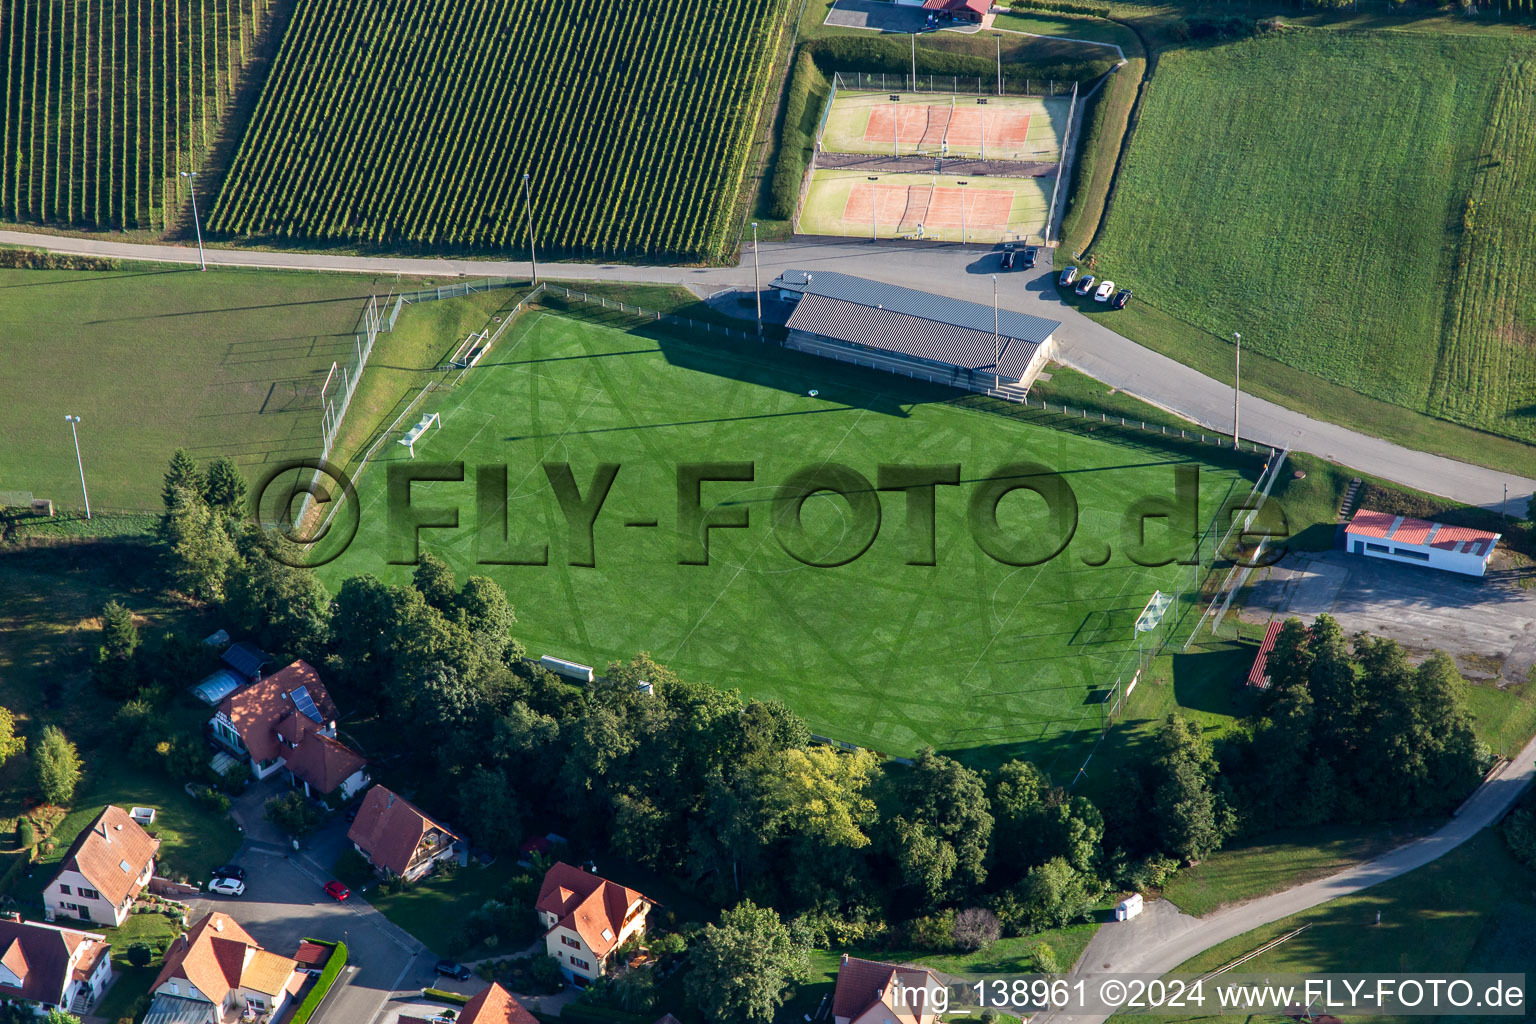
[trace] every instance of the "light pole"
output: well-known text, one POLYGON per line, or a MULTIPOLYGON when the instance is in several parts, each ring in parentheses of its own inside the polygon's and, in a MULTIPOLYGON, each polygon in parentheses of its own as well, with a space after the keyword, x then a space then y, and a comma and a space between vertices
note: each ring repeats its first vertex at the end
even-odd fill
POLYGON ((753 238, 754 270, 754 296, 756 301, 757 331, 759 340, 761 340, 763 331, 761 303, 760 272, 757 235, 758 231, 758 222, 752 222, 753 238))
MULTIPOLYGON (((871 191, 871 214, 872 232, 871 237, 872 241, 878 241, 877 226, 877 212, 878 194, 872 186, 871 191)), ((878 176, 866 176, 870 182, 878 182, 878 176)))
POLYGON ((916 71, 915 44, 918 32, 914 31, 911 37, 911 44, 912 82, 912 92, 918 92, 916 71))
POLYGON ((529 232, 530 256, 532 271, 532 280, 535 285, 538 281, 536 251, 536 236, 533 207, 529 182, 529 174, 525 172, 522 177, 529 232))
POLYGON ((966 244, 968 239, 966 224, 966 194, 965 187, 969 181, 961 180, 956 182, 961 189, 962 241, 962 245, 966 244))
POLYGON ((91 512, 83 468, 83 461, 79 445, 77 425, 81 422, 81 417, 66 414, 66 421, 70 423, 77 457, 77 464, 79 471, 87 518, 91 520, 91 512))
POLYGON ((991 274, 993 294, 994 316, 994 373, 995 389, 1000 390, 1000 347, 997 287, 997 275, 991 274))
POLYGON ((200 271, 206 271, 206 265, 200 231, 200 220, 197 208, 195 193, 195 179, 199 173, 195 171, 190 172, 182 171, 180 175, 189 180, 189 186, 194 217, 194 222, 199 252, 200 271))
POLYGON ((1234 450, 1240 450, 1239 427, 1240 375, 1240 359, 1241 333, 1234 332, 1235 345, 1234 368, 1234 450))

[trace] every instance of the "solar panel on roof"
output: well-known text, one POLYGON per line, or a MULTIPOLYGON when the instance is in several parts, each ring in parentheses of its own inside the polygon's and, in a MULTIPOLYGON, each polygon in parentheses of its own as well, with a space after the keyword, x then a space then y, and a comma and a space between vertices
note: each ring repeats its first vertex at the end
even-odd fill
POLYGON ((302 686, 294 690, 291 694, 296 710, 318 724, 322 724, 322 719, 318 709, 306 686, 302 686))

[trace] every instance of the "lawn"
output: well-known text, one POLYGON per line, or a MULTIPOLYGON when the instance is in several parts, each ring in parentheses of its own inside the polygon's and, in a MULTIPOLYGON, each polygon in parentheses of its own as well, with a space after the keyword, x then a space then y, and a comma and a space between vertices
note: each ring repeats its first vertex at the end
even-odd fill
POLYGON ((172 921, 162 913, 131 915, 121 927, 101 930, 112 946, 111 954, 117 979, 106 995, 93 1009, 93 1015, 111 1022, 129 1016, 135 1002, 148 991, 162 966, 164 949, 179 933, 172 921), (148 942, 156 951, 156 958, 146 967, 135 967, 127 961, 127 948, 137 941, 148 942))
MULTIPOLYGON (((1524 202, 1536 133, 1529 128, 1532 80, 1529 43, 1488 36, 1297 30, 1224 45, 1163 53, 1148 90, 1096 251, 1098 271, 1135 290, 1138 302, 1193 328, 1160 347, 1195 365, 1209 359, 1230 363, 1230 332, 1242 330, 1245 350, 1302 374, 1267 374, 1267 384, 1293 405, 1351 423, 1378 418, 1369 404, 1355 409, 1312 379, 1391 405, 1523 440, 1536 440, 1536 369, 1529 290, 1520 283, 1536 269, 1536 252, 1526 242, 1531 214, 1524 202)), ((1374 432, 1411 443, 1383 413, 1374 432)), ((1470 438, 1451 434, 1435 448, 1476 449, 1470 438)), ((1127 334, 1142 337, 1126 317, 1127 334)))
MULTIPOLYGON (((1048 767, 1082 760, 1098 728, 1097 698, 1136 655, 1132 623, 1153 592, 1189 575, 1186 567, 1141 568, 1117 549, 1098 569, 1086 565, 1120 542, 1120 524, 1133 496, 1171 493, 1172 467, 1191 458, 1137 439, 1101 439, 1052 428, 1045 414, 958 397, 950 391, 755 344, 622 331, 549 313, 527 315, 457 390, 433 395, 444 425, 417 446, 417 471, 433 460, 464 460, 465 483, 416 483, 416 506, 461 505, 464 530, 421 532, 422 549, 438 552, 462 573, 480 572, 502 583, 519 611, 518 632, 532 655, 552 654, 600 667, 644 649, 693 678, 789 701, 819 732, 902 755, 928 743, 984 764, 1026 753, 1048 767), (842 462, 873 479, 880 463, 959 463, 968 487, 938 489, 935 565, 906 565, 915 556, 900 496, 884 498, 885 526, 861 556, 838 568, 816 568, 789 557, 785 543, 818 562, 856 555, 869 530, 864 522, 844 522, 846 503, 823 492, 805 502, 802 534, 771 527, 778 484, 796 469, 842 462), (966 492, 1002 465, 1026 457, 1066 472, 1082 511, 1067 553, 1039 567, 1006 566, 983 553, 966 527, 966 492), (539 462, 567 462, 585 494, 599 461, 622 466, 596 526, 592 567, 570 567, 585 544, 573 545, 539 462), (748 529, 709 530, 710 564, 685 564, 704 529, 678 526, 678 463, 754 461, 753 481, 703 483, 702 508, 751 516, 748 529), (509 558, 476 532, 474 467, 505 464, 511 488, 511 544, 549 544, 550 565, 480 564, 509 558), (656 520, 660 532, 642 532, 623 524, 656 520)), ((388 563, 390 530, 385 512, 385 475, 375 467, 363 481, 361 532, 344 556, 322 570, 330 586, 364 571, 403 581, 410 569, 388 563)), ((1043 503, 1017 494, 1000 503, 1000 522, 1020 537, 1043 537, 1043 503)), ((1242 481, 1231 469, 1206 466, 1201 476, 1202 518, 1242 481)), ((412 462, 403 450, 384 457, 396 471, 412 462)), ((1160 554, 1165 539, 1154 524, 1148 536, 1160 554)))
MULTIPOLYGON (((506 899, 505 889, 514 879, 527 873, 510 858, 502 858, 485 867, 472 863, 448 876, 435 875, 422 880, 399 892, 387 893, 369 876, 343 878, 350 885, 368 884, 367 892, 362 894, 369 904, 441 956, 454 956, 467 961, 489 956, 502 956, 521 952, 522 946, 503 949, 479 947, 466 951, 455 944, 462 931, 465 917, 491 899, 506 899)), ((534 934, 533 914, 530 910, 528 917, 530 934, 534 934)))
POLYGON ((366 298, 399 287, 396 277, 232 270, 134 268, 117 271, 0 270, 0 332, 5 338, 6 371, 0 379, 0 490, 31 492, 72 509, 81 505, 80 479, 65 413, 81 416, 80 447, 94 507, 156 508, 160 503, 161 480, 171 449, 184 445, 199 459, 230 455, 252 475, 266 462, 317 454, 320 425, 319 391, 334 361, 344 360, 353 349, 353 331, 366 298))

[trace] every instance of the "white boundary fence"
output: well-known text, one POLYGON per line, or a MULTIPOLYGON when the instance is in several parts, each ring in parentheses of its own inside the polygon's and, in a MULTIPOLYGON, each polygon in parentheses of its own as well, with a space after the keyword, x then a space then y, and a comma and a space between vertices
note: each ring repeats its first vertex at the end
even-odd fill
POLYGON ((1044 232, 1045 244, 1050 245, 1052 241, 1052 227, 1055 222, 1057 203, 1062 191, 1062 176, 1071 165, 1070 153, 1072 153, 1074 120, 1078 101, 1078 84, 1074 81, 1072 89, 1068 115, 1055 176, 1050 203, 1048 207, 1044 232))
MULTIPOLYGON (((1245 516, 1237 517, 1216 546, 1218 554, 1237 535, 1247 531, 1267 500, 1274 484, 1289 454, 1288 447, 1272 458, 1250 492, 1249 499, 1253 506, 1245 516), (1256 494, 1259 500, 1253 502, 1256 494)), ((1208 605, 1206 610, 1186 640, 1183 649, 1187 650, 1209 618, 1213 635, 1228 611, 1234 597, 1252 570, 1252 558, 1245 564, 1234 564, 1208 605), (1217 611, 1218 600, 1221 606, 1217 611)), ((1267 537, 1261 537, 1254 553, 1255 560, 1262 551, 1267 537)))

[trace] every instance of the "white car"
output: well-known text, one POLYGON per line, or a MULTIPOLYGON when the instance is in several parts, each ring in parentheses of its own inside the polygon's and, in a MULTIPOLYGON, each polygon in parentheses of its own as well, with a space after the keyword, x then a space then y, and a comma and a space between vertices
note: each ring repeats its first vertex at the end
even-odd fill
POLYGON ((208 886, 208 892, 225 896, 238 897, 243 896, 246 888, 245 883, 237 879, 224 877, 212 879, 208 886))
POLYGON ((1106 279, 1097 287, 1094 296, 1095 302, 1104 303, 1108 302, 1115 292, 1115 285, 1113 281, 1106 279))

